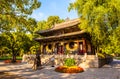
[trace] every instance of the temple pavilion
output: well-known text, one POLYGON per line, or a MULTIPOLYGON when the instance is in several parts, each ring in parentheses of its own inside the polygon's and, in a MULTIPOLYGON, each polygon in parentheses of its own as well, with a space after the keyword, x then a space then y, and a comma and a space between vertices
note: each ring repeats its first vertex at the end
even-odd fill
POLYGON ((71 57, 75 59, 78 64, 78 65, 82 66, 91 67, 99 67, 105 64, 105 61, 103 61, 101 62, 99 58, 95 52, 95 49, 93 45, 92 46, 91 38, 90 34, 85 31, 86 30, 82 30, 79 28, 79 24, 81 23, 81 20, 78 18, 79 19, 67 20, 65 22, 53 25, 53 27, 49 29, 40 31, 37 32, 37 33, 42 36, 34 39, 40 43, 40 51, 43 63, 43 64, 48 63, 45 61, 47 61, 54 55, 55 57, 56 65, 61 65, 63 64, 63 60, 66 58, 71 57))

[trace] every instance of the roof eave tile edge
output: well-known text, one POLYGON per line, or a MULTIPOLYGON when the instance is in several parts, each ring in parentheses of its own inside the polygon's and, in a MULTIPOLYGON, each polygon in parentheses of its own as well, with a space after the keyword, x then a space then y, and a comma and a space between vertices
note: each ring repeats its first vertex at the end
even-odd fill
MULTIPOLYGON (((54 28, 56 27, 54 26, 51 28, 46 30, 42 30, 37 32, 38 34, 42 34, 48 32, 55 30, 54 28)), ((78 21, 79 20, 80 21, 80 19, 78 17, 77 19, 73 19, 67 22, 71 22, 75 20, 76 21, 77 20, 78 21)), ((55 25, 57 26, 58 25, 65 24, 65 22, 58 24, 55 25)), ((59 29, 61 29, 60 27, 59 29)), ((57 28, 57 30, 58 30, 58 29, 57 28)), ((79 22, 79 23, 80 23, 80 22, 79 22)))

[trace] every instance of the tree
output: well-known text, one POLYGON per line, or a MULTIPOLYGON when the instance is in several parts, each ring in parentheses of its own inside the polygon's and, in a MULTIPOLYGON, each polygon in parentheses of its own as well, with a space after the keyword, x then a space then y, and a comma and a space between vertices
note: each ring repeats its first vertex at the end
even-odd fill
MULTIPOLYGON (((114 53, 114 51, 120 49, 120 48, 117 43, 118 41, 119 43, 118 39, 113 40, 115 39, 113 38, 116 38, 116 34, 117 35, 115 31, 120 28, 120 0, 77 0, 73 3, 70 3, 70 5, 68 9, 69 11, 73 9, 77 10, 78 15, 79 15, 81 20, 81 24, 79 25, 80 29, 84 29, 89 33, 90 33, 93 45, 95 46, 97 53, 101 48, 102 50, 102 51, 106 53, 111 54, 110 52, 114 53), (115 48, 117 44, 117 49, 115 49, 115 48)), ((119 38, 118 36, 117 38, 119 38)), ((118 50, 117 52, 119 52, 118 50)))
POLYGON ((104 46, 105 50, 104 51, 110 54, 113 54, 114 51, 114 55, 120 55, 120 40, 119 42, 120 38, 120 27, 117 27, 112 33, 109 38, 110 39, 110 43, 108 43, 108 44, 105 48, 104 46))
POLYGON ((18 22, 22 24, 27 24, 24 22, 26 22, 24 18, 25 18, 29 15, 33 13, 32 12, 33 10, 38 8, 39 6, 40 8, 41 3, 36 0, 1 0, 0 3, 1 3, 0 6, 0 20, 1 18, 0 23, 0 31, 2 32, 7 29, 7 30, 11 30, 15 25, 16 27, 16 22, 18 22))
POLYGON ((64 20, 59 18, 59 16, 49 16, 47 20, 47 24, 49 27, 50 28, 56 24, 59 23, 63 22, 64 20))
POLYGON ((59 16, 49 16, 47 19, 47 21, 40 21, 37 23, 39 30, 38 28, 38 32, 40 30, 44 30, 52 28, 55 24, 59 23, 64 22, 64 20, 59 18, 59 16))
POLYGON ((38 31, 48 29, 48 27, 46 21, 42 20, 44 21, 41 21, 37 22, 37 26, 39 27, 35 28, 38 30, 35 31, 38 31))
POLYGON ((4 32, 5 35, 4 35, 6 39, 7 44, 3 44, 6 46, 10 49, 11 49, 13 56, 13 57, 12 61, 15 62, 16 60, 16 53, 19 52, 19 51, 22 47, 23 40, 22 39, 24 34, 22 33, 26 33, 26 29, 27 31, 26 27, 28 23, 28 15, 32 14, 33 10, 34 10, 40 7, 41 3, 39 2, 37 1, 39 0, 1 0, 0 3, 0 20, 1 18, 0 23, 0 32, 1 36, 4 32))

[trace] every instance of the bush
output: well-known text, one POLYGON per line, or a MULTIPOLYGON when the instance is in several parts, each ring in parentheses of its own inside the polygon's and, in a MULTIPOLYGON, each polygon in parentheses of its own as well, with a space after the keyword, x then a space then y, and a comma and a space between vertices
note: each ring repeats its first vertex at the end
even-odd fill
MULTIPOLYGON (((12 63, 12 60, 4 60, 4 63, 12 63)), ((15 64, 16 63, 21 63, 21 60, 16 60, 15 64)))
POLYGON ((66 67, 68 66, 60 66, 56 68, 55 69, 56 72, 67 73, 77 73, 84 72, 84 69, 80 67, 76 66, 66 67))
POLYGON ((66 60, 65 58, 64 65, 69 67, 71 66, 74 66, 75 64, 75 60, 72 58, 67 58, 66 60))
MULTIPOLYGON (((13 58, 9 56, 2 56, 4 57, 0 57, 0 60, 9 60, 13 58)), ((22 60, 22 57, 16 57, 17 60, 22 60)))

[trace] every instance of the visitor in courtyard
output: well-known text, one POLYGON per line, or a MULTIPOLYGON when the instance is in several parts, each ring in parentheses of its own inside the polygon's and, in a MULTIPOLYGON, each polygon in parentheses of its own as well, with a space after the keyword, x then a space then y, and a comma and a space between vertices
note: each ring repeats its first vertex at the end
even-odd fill
POLYGON ((55 61, 55 56, 52 56, 50 60, 51 62, 51 67, 54 67, 55 61))

